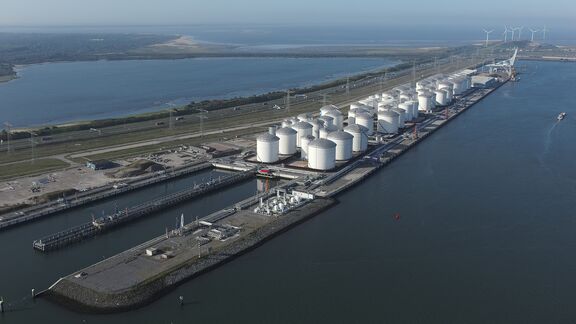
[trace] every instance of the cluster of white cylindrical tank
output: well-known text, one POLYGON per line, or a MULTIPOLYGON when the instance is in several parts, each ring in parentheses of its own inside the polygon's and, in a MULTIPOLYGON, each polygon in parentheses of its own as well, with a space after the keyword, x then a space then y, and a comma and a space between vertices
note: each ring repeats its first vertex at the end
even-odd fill
POLYGON ((279 161, 279 143, 280 139, 276 135, 276 131, 275 127, 271 127, 268 133, 265 133, 257 137, 257 161, 265 163, 273 163, 279 161))
POLYGON ((336 154, 336 144, 328 139, 315 139, 308 144, 308 167, 312 169, 319 170, 329 170, 335 168, 336 154))
POLYGON ((282 214, 290 209, 298 206, 302 203, 302 199, 295 195, 289 195, 285 193, 283 195, 278 192, 277 191, 277 195, 265 201, 261 198, 258 206, 254 209, 254 213, 263 214, 265 215, 282 214))
MULTIPOLYGON (((417 91, 431 91, 435 93, 435 102, 441 105, 445 105, 451 103, 453 99, 453 97, 461 94, 471 88, 471 78, 465 70, 448 76, 441 74, 439 74, 417 82, 417 91), (446 91, 444 95, 436 92, 438 90, 446 91)), ((424 110, 421 107, 420 110, 424 110)))

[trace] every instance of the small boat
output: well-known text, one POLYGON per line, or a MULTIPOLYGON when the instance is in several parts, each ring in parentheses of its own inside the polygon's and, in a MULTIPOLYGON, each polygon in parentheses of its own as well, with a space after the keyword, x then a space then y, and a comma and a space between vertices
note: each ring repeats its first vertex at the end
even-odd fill
POLYGON ((561 112, 557 117, 557 118, 559 121, 563 119, 564 119, 565 115, 566 117, 566 112, 561 112))

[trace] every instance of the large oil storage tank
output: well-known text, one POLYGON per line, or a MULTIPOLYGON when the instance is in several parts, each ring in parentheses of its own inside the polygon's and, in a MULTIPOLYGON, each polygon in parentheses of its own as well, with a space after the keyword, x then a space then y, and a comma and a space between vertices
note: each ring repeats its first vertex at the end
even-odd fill
POLYGON ((438 88, 441 90, 444 90, 446 93, 446 99, 447 103, 448 103, 452 102, 453 98, 453 91, 452 84, 449 82, 444 81, 440 83, 438 88))
POLYGON ((271 128, 268 133, 262 134, 257 137, 257 161, 264 163, 273 163, 279 161, 279 143, 280 139, 275 134, 275 128, 271 128))
POLYGON ((356 108, 351 108, 348 112, 348 124, 355 124, 356 122, 356 116, 358 113, 362 113, 367 112, 364 108, 358 107, 356 108))
POLYGON ((304 136, 313 135, 313 125, 307 122, 303 121, 300 121, 292 125, 292 127, 297 133, 296 147, 301 147, 300 139, 304 136))
POLYGON ((406 117, 407 111, 401 108, 393 108, 392 111, 397 113, 399 115, 398 120, 398 126, 399 128, 403 128, 405 127, 406 117))
POLYGON ((329 134, 327 139, 335 143, 336 144, 335 159, 338 161, 344 161, 348 160, 352 158, 353 144, 353 135, 343 131, 337 131, 329 134))
POLYGON ((398 106, 398 108, 404 110, 405 112, 405 121, 411 121, 413 118, 413 103, 410 101, 405 101, 407 102, 400 103, 398 106))
POLYGON ((308 167, 312 169, 319 170, 329 170, 335 167, 336 144, 330 140, 324 139, 315 139, 308 144, 308 167))
POLYGON ((374 121, 372 116, 373 115, 368 113, 362 112, 363 113, 358 113, 356 116, 356 124, 363 126, 367 129, 367 135, 371 136, 373 134, 374 130, 374 121))
POLYGON ((276 135, 279 139, 279 154, 284 155, 291 155, 296 153, 297 132, 292 128, 287 127, 283 127, 276 131, 276 135))
POLYGON ((300 138, 301 146, 301 159, 305 160, 308 159, 308 147, 309 143, 315 139, 313 136, 309 135, 308 136, 304 136, 300 138))
POLYGON ((352 150, 355 152, 363 152, 367 150, 368 142, 368 135, 366 134, 367 130, 365 127, 358 125, 354 124, 348 126, 344 128, 344 131, 352 135, 353 137, 352 150))
POLYGON ((419 103, 417 100, 414 100, 406 102, 407 104, 411 104, 412 106, 412 115, 413 119, 415 119, 419 117, 419 103))
POLYGON ((328 111, 324 116, 325 117, 332 117, 333 119, 333 125, 338 129, 342 129, 343 125, 343 117, 342 113, 338 110, 330 110, 332 111, 328 111))
POLYGON ((435 97, 435 101, 437 105, 443 106, 447 104, 447 95, 445 90, 436 90, 434 91, 435 97))
POLYGON ((378 132, 383 133, 389 133, 393 134, 398 132, 399 124, 399 114, 391 110, 383 111, 379 112, 377 126, 378 124, 378 132))
POLYGON ((425 112, 431 109, 431 97, 429 93, 427 92, 423 93, 418 95, 418 110, 421 111, 425 112))
POLYGON ((455 77, 457 78, 453 78, 449 81, 452 83, 453 87, 453 94, 456 95, 460 95, 464 90, 464 86, 463 81, 461 78, 455 77))

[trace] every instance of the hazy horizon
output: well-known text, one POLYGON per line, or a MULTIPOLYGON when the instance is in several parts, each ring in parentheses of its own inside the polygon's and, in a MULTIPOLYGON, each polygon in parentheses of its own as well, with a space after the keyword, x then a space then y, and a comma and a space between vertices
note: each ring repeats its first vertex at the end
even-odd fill
POLYGON ((184 0, 167 0, 160 3, 145 3, 135 0, 125 0, 121 2, 108 0, 90 3, 71 0, 42 1, 38 0, 5 0, 0 13, 0 26, 129 26, 195 25, 200 24, 219 25, 234 24, 308 26, 331 25, 346 26, 365 25, 386 26, 402 24, 407 25, 433 26, 438 25, 461 27, 482 26, 493 28, 506 24, 530 26, 544 26, 568 28, 573 26, 573 14, 576 10, 576 4, 566 0, 555 0, 527 5, 524 1, 514 0, 505 1, 487 0, 480 6, 472 7, 469 2, 451 0, 445 1, 441 4, 420 1, 385 3, 375 0, 360 0, 351 5, 348 1, 336 0, 328 4, 299 0, 279 3, 261 0, 247 0, 239 2, 216 0, 199 4, 184 0))

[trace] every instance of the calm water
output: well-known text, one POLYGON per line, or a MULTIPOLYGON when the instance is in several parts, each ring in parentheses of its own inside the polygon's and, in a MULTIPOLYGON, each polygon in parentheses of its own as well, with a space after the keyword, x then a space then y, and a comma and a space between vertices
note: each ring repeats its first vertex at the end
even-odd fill
POLYGON ((130 114, 154 111, 177 105, 185 105, 191 101, 251 95, 315 84, 345 76, 397 64, 391 60, 364 58, 200 58, 196 59, 168 60, 112 61, 57 63, 33 65, 19 70, 19 79, 0 85, 0 122, 8 121, 17 126, 26 126, 123 116, 130 114))
MULTIPOLYGON (((363 322, 386 323, 570 323, 576 316, 576 279, 576 219, 573 213, 576 190, 576 170, 573 166, 576 155, 576 106, 571 98, 576 72, 576 64, 521 62, 528 68, 520 83, 506 85, 367 181, 340 196, 339 205, 226 265, 183 285, 146 308, 117 315, 88 315, 74 313, 42 300, 32 304, 25 300, 17 311, 4 314, 1 320, 7 323, 34 323, 46 318, 73 323, 195 323, 199 322, 268 323, 346 323, 363 322), (563 110, 569 114, 563 122, 556 122, 556 115, 563 110), (180 309, 177 299, 182 294, 188 303, 180 309), (400 221, 393 218, 394 213, 401 213, 400 221)), ((254 182, 238 187, 142 221, 60 253, 45 255, 33 252, 30 242, 54 222, 67 216, 32 224, 0 234, 0 250, 5 260, 0 267, 0 293, 12 301, 27 296, 31 287, 46 287, 60 276, 151 237, 183 211, 188 214, 207 212, 217 200, 222 206, 254 191, 254 182)))

